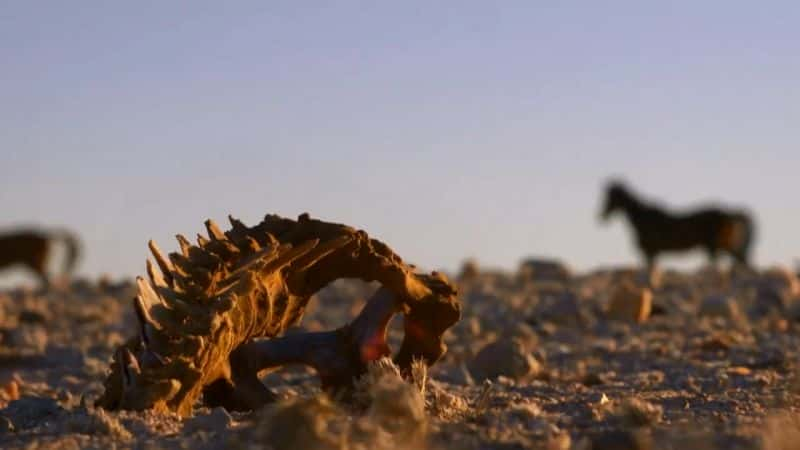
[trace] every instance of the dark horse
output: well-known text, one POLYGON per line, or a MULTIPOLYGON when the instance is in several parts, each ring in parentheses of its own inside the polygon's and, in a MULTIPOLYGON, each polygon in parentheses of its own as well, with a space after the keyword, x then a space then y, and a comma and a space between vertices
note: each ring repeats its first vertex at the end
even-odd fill
POLYGON ((47 271, 47 265, 50 253, 51 244, 56 241, 62 241, 66 245, 67 253, 64 268, 64 275, 69 275, 74 268, 80 253, 80 244, 74 235, 66 231, 55 231, 47 232, 25 229, 0 234, 0 269, 18 264, 26 267, 35 273, 45 287, 49 286, 50 280, 47 271))
POLYGON ((670 212, 654 204, 650 204, 638 198, 622 182, 614 181, 607 186, 602 216, 605 221, 613 212, 622 211, 626 215, 635 233, 638 246, 644 257, 648 268, 652 269, 659 253, 670 251, 684 251, 696 248, 705 249, 711 264, 715 264, 720 251, 730 254, 736 262, 749 267, 749 254, 754 236, 754 223, 746 212, 712 207, 680 213, 670 212))

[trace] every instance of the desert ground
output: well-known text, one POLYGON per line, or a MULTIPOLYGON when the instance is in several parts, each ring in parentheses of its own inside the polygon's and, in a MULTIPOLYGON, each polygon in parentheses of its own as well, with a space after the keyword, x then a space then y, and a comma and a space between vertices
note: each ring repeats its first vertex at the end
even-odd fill
MULTIPOLYGON (((646 276, 634 268, 606 268, 578 274, 554 261, 532 261, 511 272, 484 270, 474 262, 450 277, 457 283, 463 307, 463 319, 445 335, 449 351, 440 362, 404 381, 388 361, 377 362, 357 384, 354 399, 346 403, 321 394, 316 374, 305 367, 289 367, 264 376, 264 382, 278 394, 281 400, 256 412, 238 413, 198 406, 189 419, 150 412, 106 411, 94 407, 115 348, 137 331, 131 303, 135 285, 125 280, 78 280, 65 287, 42 292, 21 288, 4 289, 0 295, 0 449, 140 448, 145 449, 412 449, 790 449, 800 448, 798 370, 800 282, 786 269, 665 271, 646 276)), ((301 325, 303 330, 329 330, 349 322, 377 286, 350 280, 339 280, 316 295, 301 325)), ((402 326, 393 322, 389 341, 399 343, 402 326)))

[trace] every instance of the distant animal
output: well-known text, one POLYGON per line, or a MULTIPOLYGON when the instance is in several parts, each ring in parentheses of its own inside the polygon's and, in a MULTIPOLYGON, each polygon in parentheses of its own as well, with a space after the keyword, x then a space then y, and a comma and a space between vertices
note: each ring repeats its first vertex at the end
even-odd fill
POLYGON ((741 210, 728 209, 715 206, 683 212, 671 212, 656 204, 647 202, 639 198, 621 181, 612 181, 606 188, 602 217, 606 221, 614 212, 621 212, 625 214, 633 229, 638 246, 649 269, 654 268, 657 256, 663 252, 684 251, 699 248, 705 250, 712 265, 716 264, 720 252, 728 253, 739 265, 750 266, 750 253, 755 234, 755 225, 749 214, 741 210))
POLYGON ((32 271, 39 279, 45 288, 51 284, 47 269, 53 243, 58 241, 63 242, 66 248, 66 257, 62 273, 69 276, 74 269, 80 254, 80 244, 74 234, 64 230, 48 231, 43 231, 27 229, 21 229, 0 234, 0 269, 16 265, 21 265, 32 271))

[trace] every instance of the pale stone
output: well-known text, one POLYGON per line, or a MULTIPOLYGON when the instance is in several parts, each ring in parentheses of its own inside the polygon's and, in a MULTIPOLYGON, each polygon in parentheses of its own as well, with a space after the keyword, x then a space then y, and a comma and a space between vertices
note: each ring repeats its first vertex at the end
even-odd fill
POLYGON ((637 287, 629 283, 621 283, 614 291, 612 295, 606 312, 608 319, 641 323, 645 321, 649 318, 652 307, 652 293, 650 289, 637 287))

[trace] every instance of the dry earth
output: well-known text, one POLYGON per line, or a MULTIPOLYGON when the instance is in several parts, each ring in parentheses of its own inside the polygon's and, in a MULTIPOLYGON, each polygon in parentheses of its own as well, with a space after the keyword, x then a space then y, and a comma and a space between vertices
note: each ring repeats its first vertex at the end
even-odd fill
MULTIPOLYGON (((469 266, 458 280, 465 316, 447 336, 449 351, 443 360, 408 384, 399 378, 390 364, 379 364, 359 383, 355 403, 344 404, 320 395, 315 374, 304 368, 288 368, 264 378, 284 399, 260 411, 244 414, 198 408, 194 417, 187 420, 144 412, 107 412, 93 408, 114 348, 134 332, 130 283, 74 282, 69 288, 45 293, 13 288, 0 294, 0 448, 161 448, 388 449, 392 448, 521 449, 800 449, 800 396, 797 389, 800 284, 789 271, 665 273, 647 282, 633 269, 602 270, 573 276, 564 267, 540 261, 525 265, 516 273, 484 272, 469 266)), ((353 317, 375 286, 343 279, 318 294, 302 325, 307 331, 336 328, 353 317)), ((398 343, 401 326, 393 323, 391 340, 398 343)))

